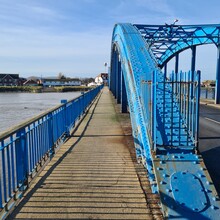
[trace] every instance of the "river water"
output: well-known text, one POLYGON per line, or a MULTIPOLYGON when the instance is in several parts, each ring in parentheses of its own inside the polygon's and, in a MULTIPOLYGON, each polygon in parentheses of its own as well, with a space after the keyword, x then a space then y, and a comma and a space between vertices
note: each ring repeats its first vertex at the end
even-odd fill
POLYGON ((80 95, 80 92, 69 92, 67 93, 0 93, 0 133, 24 121, 44 112, 46 110, 54 107, 60 104, 61 99, 65 99, 70 100, 80 95))

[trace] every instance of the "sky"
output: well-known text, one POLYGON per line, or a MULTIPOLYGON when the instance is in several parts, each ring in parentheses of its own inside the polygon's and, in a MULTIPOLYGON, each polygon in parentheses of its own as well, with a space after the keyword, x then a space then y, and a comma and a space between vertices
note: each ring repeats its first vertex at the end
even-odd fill
MULTIPOLYGON (((211 0, 207 1, 199 0, 193 0, 189 1, 183 0, 0 0, 0 73, 19 73, 22 77, 35 76, 57 76, 60 71, 69 77, 94 77, 101 72, 105 71, 104 63, 107 62, 110 66, 110 58, 111 38, 115 23, 170 24, 177 18, 179 20, 178 24, 209 24, 207 23, 220 24, 220 19, 219 12, 220 8, 220 4, 219 0, 211 0)), ((216 70, 217 51, 215 46, 202 46, 197 49, 197 61, 196 68, 202 70, 202 79, 214 79, 216 70)), ((186 71, 190 69, 189 51, 184 51, 180 56, 180 69, 186 71)), ((172 60, 168 66, 168 72, 174 68, 172 60)))

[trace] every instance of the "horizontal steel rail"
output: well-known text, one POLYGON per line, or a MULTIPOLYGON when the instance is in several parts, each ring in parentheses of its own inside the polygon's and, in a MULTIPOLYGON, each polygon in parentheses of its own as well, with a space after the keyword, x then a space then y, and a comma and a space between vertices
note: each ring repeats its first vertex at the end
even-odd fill
POLYGON ((103 86, 99 86, 85 93, 78 97, 58 106, 43 113, 7 131, 0 135, 0 173, 1 177, 0 182, 0 205, 1 213, 0 217, 4 217, 22 195, 24 191, 28 186, 31 180, 36 174, 41 166, 50 158, 54 155, 57 149, 69 135, 74 127, 94 99, 101 90, 103 86))

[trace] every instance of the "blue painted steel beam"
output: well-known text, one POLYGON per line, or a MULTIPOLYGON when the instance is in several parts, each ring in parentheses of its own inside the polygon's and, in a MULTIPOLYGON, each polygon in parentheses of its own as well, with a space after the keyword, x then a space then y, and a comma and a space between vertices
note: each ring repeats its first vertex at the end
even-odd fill
POLYGON ((219 42, 217 49, 217 62, 216 75, 216 79, 215 94, 215 104, 220 104, 220 44, 219 42))

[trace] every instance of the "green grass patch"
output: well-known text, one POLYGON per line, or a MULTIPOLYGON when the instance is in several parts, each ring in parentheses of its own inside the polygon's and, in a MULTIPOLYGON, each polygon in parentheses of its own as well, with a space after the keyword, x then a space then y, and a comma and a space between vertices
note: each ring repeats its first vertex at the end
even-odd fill
POLYGON ((41 92, 42 86, 0 86, 0 92, 34 92, 32 93, 37 92, 41 92))

